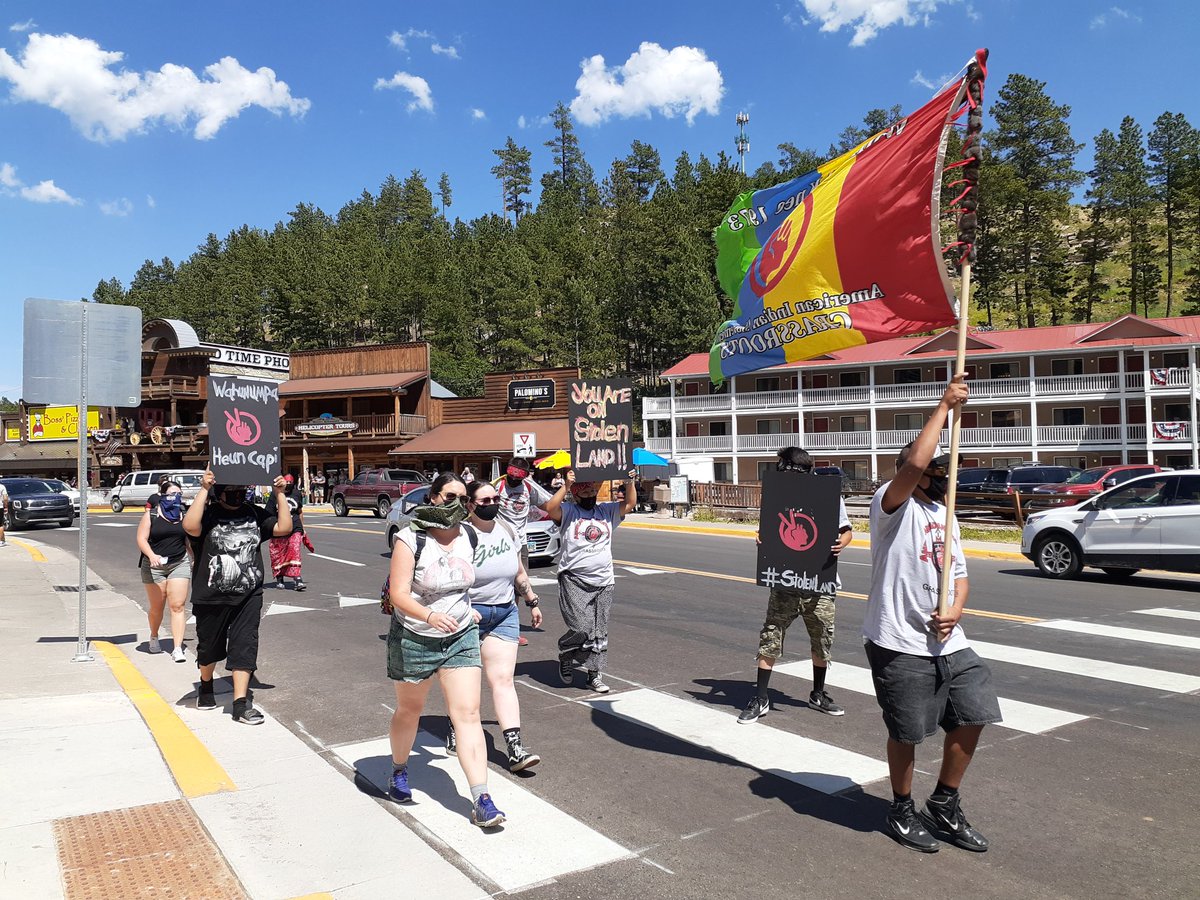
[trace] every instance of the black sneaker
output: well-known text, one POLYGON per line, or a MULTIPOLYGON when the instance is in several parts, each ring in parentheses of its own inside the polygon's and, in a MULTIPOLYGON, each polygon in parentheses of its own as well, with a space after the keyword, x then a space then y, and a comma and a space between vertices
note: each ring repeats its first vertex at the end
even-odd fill
POLYGON ((521 744, 520 737, 508 742, 508 756, 509 772, 516 773, 534 767, 541 761, 540 756, 529 751, 521 744))
POLYGON ((845 713, 844 709, 832 701, 832 699, 826 691, 811 691, 808 705, 813 709, 820 711, 831 716, 843 716, 845 713))
POLYGON ((457 745, 456 734, 453 725, 451 724, 445 740, 445 748, 448 755, 457 755, 457 745))
POLYGON ((910 849, 925 853, 935 853, 942 847, 938 840, 931 835, 917 815, 911 798, 906 800, 892 803, 886 820, 886 830, 898 843, 910 849))
POLYGON ((930 831, 958 847, 974 852, 986 852, 990 846, 988 840, 970 825, 961 811, 960 798, 956 795, 943 801, 932 796, 926 801, 925 808, 918 814, 930 831))
POLYGON ((569 659, 560 659, 558 672, 560 680, 563 685, 570 686, 574 683, 575 664, 569 659))
POLYGON ((207 682, 201 681, 197 694, 196 707, 201 710, 209 710, 216 709, 214 685, 212 681, 207 682))
POLYGON ((769 712, 770 708, 770 703, 768 698, 763 698, 756 695, 750 701, 744 710, 739 716, 737 720, 739 724, 747 724, 752 723, 769 712))
POLYGON ((252 706, 243 698, 234 701, 233 710, 233 718, 235 722, 250 725, 261 725, 265 720, 263 713, 252 706))
POLYGON ((606 694, 610 692, 610 688, 604 681, 602 675, 599 671, 589 671, 587 678, 588 688, 595 693, 606 694))
POLYGON ((307 586, 303 580, 297 577, 295 584, 295 591, 299 592, 306 591, 307 586))

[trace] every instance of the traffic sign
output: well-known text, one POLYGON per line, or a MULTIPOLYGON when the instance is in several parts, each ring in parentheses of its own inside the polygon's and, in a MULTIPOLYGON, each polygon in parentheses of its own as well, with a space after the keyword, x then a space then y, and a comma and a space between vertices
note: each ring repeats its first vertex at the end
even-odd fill
POLYGON ((515 432, 513 435, 513 453, 514 457, 524 457, 533 458, 536 454, 536 434, 532 432, 515 432))

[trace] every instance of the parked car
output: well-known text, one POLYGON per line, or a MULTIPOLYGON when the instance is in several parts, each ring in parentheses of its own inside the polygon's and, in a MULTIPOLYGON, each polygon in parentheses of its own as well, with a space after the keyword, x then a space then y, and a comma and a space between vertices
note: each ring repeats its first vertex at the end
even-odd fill
POLYGON ((371 509, 377 518, 387 518, 393 505, 412 490, 420 486, 429 484, 429 480, 421 473, 414 470, 388 468, 375 470, 364 470, 358 473, 352 482, 334 486, 330 498, 334 513, 339 517, 348 515, 349 509, 371 509))
POLYGON ((160 469, 158 470, 144 470, 126 473, 112 490, 110 494, 110 504, 113 512, 120 513, 126 506, 138 508, 144 507, 149 498, 158 492, 158 485, 165 477, 180 483, 184 506, 190 505, 199 491, 204 470, 160 469))
MULTIPOLYGON (((559 527, 547 517, 535 520, 531 518, 527 526, 527 543, 531 560, 544 560, 556 558, 561 548, 559 527)), ((391 506, 387 518, 387 526, 385 530, 385 538, 389 551, 393 547, 397 533, 410 525, 412 509, 428 501, 429 485, 424 485, 413 489, 391 506)), ((535 509, 538 514, 542 511, 535 509)))
POLYGON ((1030 494, 1036 487, 1048 484, 1060 484, 1079 472, 1078 468, 1066 466, 1030 464, 1006 468, 990 468, 985 470, 988 474, 981 480, 973 484, 960 485, 958 498, 965 505, 993 505, 1006 502, 1013 493, 1030 494))
POLYGON ((10 497, 10 512, 8 525, 14 529, 25 528, 35 524, 50 523, 62 527, 70 526, 75 518, 70 499, 62 493, 54 492, 44 480, 29 478, 5 478, 0 480, 10 497))
POLYGON ((1022 533, 1021 553, 1050 578, 1068 578, 1076 576, 1084 566, 1098 567, 1114 578, 1128 578, 1144 567, 1179 572, 1200 572, 1200 470, 1184 470, 1140 476, 1081 503, 1030 514, 1022 533))
POLYGON ((1097 467, 1085 470, 1076 474, 1061 484, 1040 486, 1034 489, 1034 495, 1064 495, 1047 498, 1046 504, 1052 506, 1073 505, 1102 492, 1137 477, 1162 471, 1158 465, 1138 464, 1097 467))
POLYGON ((43 479, 53 492, 64 494, 71 501, 73 510, 75 516, 79 516, 81 495, 78 490, 57 479, 43 479))
POLYGON ((979 468, 959 468, 956 479, 957 489, 960 494, 965 490, 975 488, 987 480, 992 470, 988 468, 979 468))

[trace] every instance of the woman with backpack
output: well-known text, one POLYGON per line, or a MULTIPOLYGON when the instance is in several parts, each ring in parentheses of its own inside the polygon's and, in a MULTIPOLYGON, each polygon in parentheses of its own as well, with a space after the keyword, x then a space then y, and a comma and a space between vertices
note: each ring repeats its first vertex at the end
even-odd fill
MULTIPOLYGON (((474 481, 467 486, 469 520, 466 526, 478 535, 474 553, 475 580, 467 596, 479 620, 480 648, 484 672, 490 685, 497 716, 507 747, 509 770, 514 773, 536 766, 542 760, 522 745, 519 703, 513 679, 518 652, 520 621, 515 594, 520 593, 532 611, 532 625, 540 628, 542 615, 520 555, 522 543, 514 528, 498 516, 500 506, 496 488, 486 481, 474 481)), ((456 733, 452 724, 446 743, 448 753, 456 753, 456 733)))
POLYGON ((395 688, 396 704, 389 731, 393 765, 388 794, 399 802, 412 801, 407 764, 430 685, 430 676, 437 674, 452 723, 458 737, 457 755, 472 793, 471 822, 485 829, 505 822, 505 815, 495 807, 488 790, 486 750, 480 716, 481 668, 478 615, 472 608, 467 595, 475 580, 474 553, 479 536, 461 525, 467 516, 465 484, 449 472, 438 477, 429 488, 429 503, 412 509, 412 526, 396 535, 384 605, 391 603, 392 616, 387 643, 387 670, 395 688))

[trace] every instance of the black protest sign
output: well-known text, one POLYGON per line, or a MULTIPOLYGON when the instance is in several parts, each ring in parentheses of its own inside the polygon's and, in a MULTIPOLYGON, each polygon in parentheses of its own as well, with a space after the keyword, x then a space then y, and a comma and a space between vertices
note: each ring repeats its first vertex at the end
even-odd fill
POLYGON ((569 396, 570 453, 577 481, 591 482, 626 478, 632 465, 631 448, 633 416, 632 399, 632 381, 628 379, 586 380, 572 381, 569 396))
POLYGON ((760 585, 831 595, 836 592, 837 558, 831 551, 839 532, 840 477, 781 472, 771 469, 763 474, 759 531, 760 541, 757 563, 756 582, 760 585))
POLYGON ((219 484, 248 485, 270 484, 280 472, 279 382, 237 377, 210 375, 208 381, 207 417, 210 447, 210 466, 219 484))

